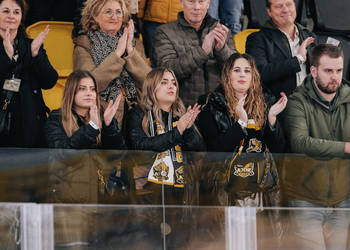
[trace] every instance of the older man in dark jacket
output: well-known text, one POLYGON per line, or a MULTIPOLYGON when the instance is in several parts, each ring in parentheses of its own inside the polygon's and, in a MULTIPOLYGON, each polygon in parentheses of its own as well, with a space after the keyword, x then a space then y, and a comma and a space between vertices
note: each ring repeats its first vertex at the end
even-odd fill
POLYGON ((266 0, 266 9, 270 19, 259 32, 251 34, 248 38, 246 44, 246 49, 247 53, 252 55, 255 59, 264 87, 270 89, 275 96, 279 99, 280 92, 284 92, 289 96, 296 87, 300 85, 306 76, 309 68, 307 48, 313 42, 318 43, 315 40, 316 36, 306 28, 295 22, 296 14, 296 9, 294 0, 266 0))
POLYGON ((173 69, 180 84, 180 95, 186 106, 195 103, 199 96, 210 91, 213 91, 220 81, 220 76, 222 64, 231 54, 235 53, 234 43, 232 37, 228 28, 220 24, 206 13, 209 6, 209 0, 179 0, 184 11, 179 13, 176 21, 165 24, 158 27, 154 35, 153 48, 153 64, 157 66, 161 66, 173 69))

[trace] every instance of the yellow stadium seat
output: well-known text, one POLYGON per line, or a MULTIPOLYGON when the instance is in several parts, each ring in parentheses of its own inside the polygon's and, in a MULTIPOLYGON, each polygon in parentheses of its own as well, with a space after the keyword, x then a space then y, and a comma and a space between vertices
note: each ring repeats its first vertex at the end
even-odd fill
POLYGON ((44 47, 45 49, 51 64, 56 70, 59 76, 58 80, 56 84, 52 89, 48 90, 43 90, 43 96, 46 104, 50 109, 50 110, 59 108, 61 104, 65 83, 68 76, 73 70, 73 63, 72 58, 74 45, 71 36, 73 26, 73 22, 45 21, 41 21, 31 25, 26 28, 26 30, 28 37, 33 39, 49 25, 50 29, 49 33, 44 43, 44 47))
POLYGON ((248 36, 252 33, 257 32, 260 30, 258 29, 246 29, 240 32, 235 35, 234 34, 234 39, 235 47, 238 52, 242 54, 245 53, 246 45, 246 40, 248 36))

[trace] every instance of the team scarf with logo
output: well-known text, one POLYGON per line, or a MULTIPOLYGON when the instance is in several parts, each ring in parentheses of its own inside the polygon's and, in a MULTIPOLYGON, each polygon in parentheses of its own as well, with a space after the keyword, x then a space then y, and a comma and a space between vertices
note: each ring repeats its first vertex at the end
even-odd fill
MULTIPOLYGON (((149 172, 148 177, 148 181, 159 184, 163 184, 183 188, 184 186, 184 175, 183 154, 180 146, 176 145, 175 147, 160 153, 157 153, 156 158, 149 172)), ((154 125, 156 125, 156 134, 158 135, 162 134, 166 132, 165 130, 159 122, 154 123, 151 110, 149 111, 150 123, 150 127, 151 137, 155 136, 155 132, 154 125)), ((170 131, 177 126, 177 122, 172 122, 172 112, 169 112, 168 117, 167 131, 170 131)))

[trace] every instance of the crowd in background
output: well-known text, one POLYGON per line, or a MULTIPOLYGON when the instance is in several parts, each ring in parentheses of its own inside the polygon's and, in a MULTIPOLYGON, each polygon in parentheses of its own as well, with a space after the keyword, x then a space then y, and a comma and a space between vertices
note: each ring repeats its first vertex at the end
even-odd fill
MULTIPOLYGON (((233 152, 234 156, 229 165, 227 191, 235 198, 247 190, 236 177, 255 176, 253 168, 263 167, 266 174, 259 180, 257 189, 270 189, 278 185, 274 159, 270 153, 305 153, 311 156, 347 158, 350 153, 350 104, 350 88, 342 76, 344 65, 344 53, 338 46, 321 43, 314 33, 296 22, 296 8, 294 0, 266 0, 266 11, 270 18, 262 28, 248 37, 246 45, 247 54, 237 54, 232 37, 241 30, 242 1, 176 0, 157 1, 147 0, 98 0, 45 2, 28 0, 29 10, 26 23, 25 18, 27 6, 23 0, 0 0, 0 84, 1 88, 0 147, 41 147, 80 149, 89 148, 149 150, 157 152, 147 180, 155 185, 166 182, 169 186, 182 188, 186 183, 185 165, 190 159, 187 151, 233 152), (39 20, 74 20, 75 24, 72 36, 74 44, 73 60, 74 70, 67 80, 60 109, 49 112, 43 100, 41 89, 51 89, 59 77, 50 63, 42 45, 49 31, 49 26, 33 40, 26 38, 24 26, 39 20), (237 165, 242 153, 255 153, 261 155, 259 163, 245 159, 237 165), (142 33, 143 43, 138 38, 142 33), (145 58, 150 58, 150 65, 145 58)), ((311 176, 305 175, 318 195, 293 196, 289 206, 325 206, 348 207, 350 200, 348 191, 338 189, 341 178, 336 170, 328 169, 333 174, 327 175, 317 168, 311 176), (320 179, 335 178, 329 184, 337 192, 324 204, 321 196, 328 190, 318 189, 320 179)), ((330 232, 338 238, 328 244, 346 245, 346 235, 342 233, 349 223, 343 214, 333 214, 338 223, 330 232)), ((313 232, 308 232, 302 225, 312 217, 302 218, 295 215, 298 235, 310 239, 315 239, 313 232)), ((318 244, 318 239, 305 245, 318 244)))

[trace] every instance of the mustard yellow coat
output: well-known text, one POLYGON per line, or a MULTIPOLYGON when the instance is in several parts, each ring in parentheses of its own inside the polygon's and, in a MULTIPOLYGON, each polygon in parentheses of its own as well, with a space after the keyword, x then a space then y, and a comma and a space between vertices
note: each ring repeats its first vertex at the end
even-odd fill
POLYGON ((138 17, 145 20, 150 21, 161 23, 167 23, 171 21, 173 21, 177 19, 178 12, 182 11, 181 5, 179 0, 148 0, 147 4, 147 6, 146 7, 146 2, 147 0, 140 0, 139 4, 139 8, 138 17))

